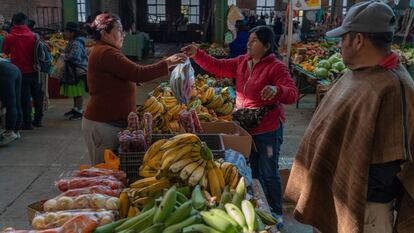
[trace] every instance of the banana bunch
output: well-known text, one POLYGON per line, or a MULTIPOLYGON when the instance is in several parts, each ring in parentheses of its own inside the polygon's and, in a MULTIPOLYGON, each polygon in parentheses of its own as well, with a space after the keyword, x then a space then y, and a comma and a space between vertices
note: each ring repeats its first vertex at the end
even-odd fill
POLYGON ((239 181, 239 176, 237 167, 231 163, 227 162, 220 163, 216 162, 216 164, 221 170, 224 177, 225 184, 230 186, 230 188, 234 189, 236 188, 239 181))
POLYGON ((224 103, 221 107, 215 109, 215 113, 216 112, 218 116, 227 116, 232 114, 234 107, 232 102, 228 102, 224 103))
POLYGON ((171 187, 171 184, 168 179, 162 179, 158 180, 154 177, 148 177, 150 178, 145 178, 137 181, 131 184, 130 187, 126 191, 131 206, 135 207, 139 209, 142 209, 148 204, 161 194, 164 189, 171 187))
POLYGON ((206 87, 208 88, 204 91, 206 92, 201 93, 200 98, 203 104, 206 104, 212 102, 214 95, 215 97, 215 92, 213 87, 206 87))
POLYGON ((150 112, 152 115, 154 119, 163 114, 165 111, 166 110, 164 104, 163 104, 157 100, 158 99, 153 96, 152 96, 146 100, 142 106, 137 110, 140 112, 150 112))
POLYGON ((228 114, 230 115, 218 116, 217 118, 222 121, 232 121, 233 116, 231 115, 233 114, 228 114))
POLYGON ((179 118, 179 114, 182 110, 186 110, 187 108, 188 107, 184 104, 178 104, 178 101, 177 104, 170 108, 168 108, 167 114, 173 119, 178 120, 179 118))
POLYGON ((188 109, 194 109, 198 112, 202 111, 201 110, 202 105, 202 101, 198 98, 195 99, 191 102, 188 104, 188 109))
POLYGON ((173 96, 161 96, 160 98, 160 102, 164 104, 168 109, 171 109, 176 106, 179 105, 178 100, 173 96))
POLYGON ((207 112, 208 113, 204 112, 199 113, 197 114, 201 122, 210 122, 215 121, 215 120, 214 116, 207 112))

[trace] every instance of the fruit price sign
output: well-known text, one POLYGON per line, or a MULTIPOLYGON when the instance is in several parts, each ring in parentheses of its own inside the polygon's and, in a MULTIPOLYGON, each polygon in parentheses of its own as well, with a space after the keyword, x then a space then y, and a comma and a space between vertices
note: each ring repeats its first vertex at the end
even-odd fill
POLYGON ((311 10, 320 9, 321 7, 321 0, 292 0, 293 8, 295 10, 311 10))

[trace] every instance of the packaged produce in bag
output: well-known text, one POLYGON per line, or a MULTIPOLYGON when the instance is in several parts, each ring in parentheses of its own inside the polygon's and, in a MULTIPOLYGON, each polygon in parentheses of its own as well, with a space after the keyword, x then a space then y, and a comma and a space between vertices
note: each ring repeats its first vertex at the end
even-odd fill
POLYGON ((96 209, 94 210, 101 209, 111 210, 115 211, 118 210, 119 204, 119 198, 106 195, 102 194, 84 194, 72 197, 70 196, 66 196, 60 195, 54 198, 49 200, 44 203, 44 211, 49 212, 68 210, 81 209, 96 209))
POLYGON ((138 130, 140 125, 139 118, 139 117, 135 112, 131 112, 128 116, 127 123, 128 121, 128 130, 132 132, 133 131, 138 130))
POLYGON ((71 196, 73 197, 78 196, 84 194, 102 194, 115 197, 119 197, 122 190, 123 189, 113 189, 107 186, 97 185, 93 186, 92 186, 84 188, 72 189, 68 190, 61 194, 63 196, 71 196))
POLYGON ((151 145, 152 141, 152 137, 153 131, 152 133, 153 122, 153 118, 151 113, 147 112, 145 112, 143 117, 144 127, 144 135, 146 143, 148 147, 151 145))
POLYGON ((59 227, 63 226, 67 222, 73 218, 80 215, 86 215, 91 218, 96 220, 99 226, 107 224, 113 222, 115 219, 115 215, 113 211, 95 211, 91 209, 85 210, 73 210, 53 212, 47 212, 38 214, 33 218, 32 223, 32 227, 36 230, 41 230, 59 227))
POLYGON ((195 134, 196 132, 194 124, 193 119, 191 112, 187 111, 188 110, 184 110, 179 113, 179 120, 180 124, 186 133, 191 133, 195 134))
POLYGON ((195 132, 198 134, 203 134, 204 132, 203 128, 202 127, 197 113, 195 109, 191 109, 190 111, 194 126, 195 132))
POLYGON ((93 167, 91 168, 90 168, 82 170, 78 170, 73 173, 73 176, 76 177, 88 177, 107 176, 112 176, 116 178, 118 180, 122 182, 125 182, 127 177, 126 178, 126 173, 122 171, 115 171, 110 169, 98 168, 93 167))
POLYGON ((16 230, 12 228, 8 228, 3 231, 5 233, 91 233, 95 230, 98 225, 98 224, 97 220, 93 217, 92 217, 85 215, 80 215, 74 217, 65 223, 60 227, 50 229, 42 230, 16 230))
POLYGON ((171 74, 170 79, 170 85, 173 92, 175 96, 181 103, 187 104, 191 101, 192 92, 195 87, 194 88, 195 81, 194 70, 191 65, 191 63, 189 59, 187 59, 185 63, 180 64, 175 67, 171 74))
POLYGON ((118 180, 112 176, 99 176, 95 177, 74 177, 67 179, 62 179, 56 182, 56 186, 60 191, 64 192, 70 189, 83 188, 98 185, 107 186, 113 189, 120 189, 124 187, 123 183, 118 180))

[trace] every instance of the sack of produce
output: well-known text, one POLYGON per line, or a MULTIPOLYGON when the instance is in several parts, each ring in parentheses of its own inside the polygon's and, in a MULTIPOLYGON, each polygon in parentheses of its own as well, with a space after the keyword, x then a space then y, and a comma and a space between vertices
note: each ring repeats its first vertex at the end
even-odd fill
POLYGON ((80 170, 75 171, 73 175, 75 177, 88 177, 107 176, 112 176, 116 178, 118 180, 122 182, 126 181, 126 176, 125 172, 121 171, 115 171, 110 169, 98 168, 93 167, 91 168, 80 170))
POLYGON ((85 210, 73 210, 53 212, 38 213, 32 221, 32 227, 36 230, 41 230, 54 228, 63 226, 67 222, 76 216, 85 215, 91 218, 96 220, 99 226, 107 224, 113 222, 115 219, 115 215, 113 211, 95 211, 91 209, 87 209, 85 210))
POLYGON ((189 59, 187 59, 185 63, 180 64, 175 67, 171 74, 170 79, 170 85, 173 92, 176 98, 182 103, 187 104, 190 102, 192 94, 193 89, 195 88, 194 83, 195 85, 195 79, 194 70, 189 59))
POLYGON ((113 189, 120 189, 124 187, 123 183, 118 180, 112 176, 98 176, 96 177, 75 177, 67 179, 62 179, 56 182, 56 186, 60 191, 64 192, 70 189, 83 188, 97 185, 101 185, 109 187, 113 189))
POLYGON ((77 196, 73 197, 60 195, 52 199, 50 199, 44 203, 44 211, 49 212, 68 210, 81 209, 96 209, 94 210, 103 209, 117 211, 119 207, 119 198, 105 195, 101 194, 84 194, 77 196))
POLYGON ((96 186, 92 186, 84 188, 72 189, 68 190, 60 195, 65 196, 69 196, 74 197, 85 194, 102 194, 115 197, 119 197, 122 190, 123 189, 113 189, 107 186, 97 185, 96 186))

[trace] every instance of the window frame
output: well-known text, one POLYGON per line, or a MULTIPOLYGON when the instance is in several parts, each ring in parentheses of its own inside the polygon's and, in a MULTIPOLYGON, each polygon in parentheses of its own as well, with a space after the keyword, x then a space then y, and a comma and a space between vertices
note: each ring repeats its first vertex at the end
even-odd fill
POLYGON ((166 5, 166 1, 168 0, 147 0, 147 22, 150 23, 154 23, 156 24, 166 20, 166 15, 167 17, 166 10, 167 10, 166 5), (163 7, 164 9, 164 13, 159 12, 158 9, 159 7, 163 7), (150 12, 150 7, 155 7, 155 13, 150 12), (156 3, 151 3, 150 1, 154 1, 156 3), (160 3, 162 1, 165 3, 160 3))
POLYGON ((276 2, 273 0, 261 0, 264 1, 264 5, 259 5, 260 0, 259 2, 259 0, 256 3, 256 16, 257 14, 260 18, 261 13, 264 13, 265 16, 267 12, 269 17, 270 18, 266 18, 266 23, 269 24, 270 22, 271 11, 275 12, 276 2))
POLYGON ((77 12, 77 18, 78 22, 86 22, 87 18, 87 1, 85 0, 76 0, 77 12), (84 7, 84 11, 81 10, 81 6, 83 5, 84 7))
POLYGON ((196 24, 200 24, 201 20, 200 7, 200 0, 185 0, 189 3, 187 4, 183 4, 183 0, 181 0, 180 3, 180 13, 182 13, 187 17, 188 21, 189 24, 193 23, 196 24), (190 8, 193 8, 191 7, 196 7, 197 9, 197 13, 190 13, 190 8), (194 17, 197 19, 196 22, 191 21, 192 17, 194 17), (193 1, 198 1, 198 4, 193 4, 192 5, 193 1), (184 12, 184 8, 186 7, 187 8, 187 12, 184 12))

